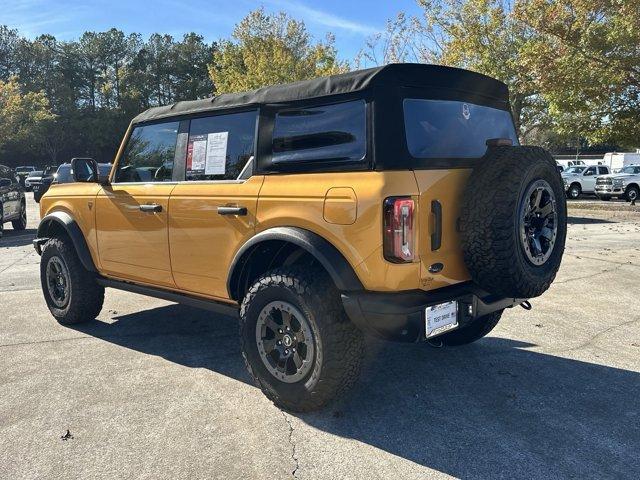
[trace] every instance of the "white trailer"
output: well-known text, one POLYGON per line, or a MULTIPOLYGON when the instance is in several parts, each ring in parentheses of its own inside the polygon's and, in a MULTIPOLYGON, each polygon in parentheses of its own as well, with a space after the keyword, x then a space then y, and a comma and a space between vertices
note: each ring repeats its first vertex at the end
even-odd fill
POLYGON ((640 165, 640 152, 632 153, 634 152, 611 152, 605 154, 602 161, 603 164, 609 166, 612 171, 616 171, 628 165, 640 165))

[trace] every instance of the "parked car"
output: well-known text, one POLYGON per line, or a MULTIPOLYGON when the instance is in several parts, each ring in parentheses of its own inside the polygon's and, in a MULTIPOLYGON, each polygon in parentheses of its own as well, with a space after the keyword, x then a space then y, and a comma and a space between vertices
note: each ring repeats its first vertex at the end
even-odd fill
POLYGON ((49 188, 54 179, 54 175, 58 167, 52 166, 47 166, 39 178, 31 182, 32 189, 34 194, 34 201, 39 202, 41 198, 46 192, 49 188))
POLYGON ((44 172, 41 170, 34 170, 26 176, 24 184, 25 189, 31 191, 35 185, 41 184, 40 183, 44 172))
POLYGON ((582 193, 587 193, 594 194, 596 181, 597 176, 611 174, 610 170, 608 166, 599 165, 597 166, 574 166, 570 167, 561 174, 567 196, 572 199, 578 199, 582 193))
POLYGON ((504 311, 546 291, 553 281, 563 255, 566 232, 566 199, 552 156, 540 147, 520 146, 510 111, 507 85, 478 73, 443 66, 395 64, 334 76, 150 109, 133 119, 108 181, 100 179, 95 161, 80 158, 71 163, 76 184, 52 185, 39 204, 42 218, 34 244, 41 257, 42 293, 53 316, 63 325, 93 320, 101 310, 106 286, 239 316, 241 349, 251 377, 269 398, 285 409, 304 412, 324 406, 356 381, 363 357, 363 332, 392 340, 456 346, 478 341, 495 327, 504 311))
POLYGON ((596 182, 595 192, 598 197, 603 200, 609 200, 613 197, 622 198, 631 202, 637 200, 640 193, 640 165, 631 165, 622 168, 620 172, 615 174, 600 176, 596 182))
POLYGON ((33 166, 20 166, 16 167, 15 172, 18 178, 20 184, 26 189, 27 189, 27 187, 25 183, 27 177, 37 169, 33 166))
POLYGON ((23 188, 20 183, 15 171, 8 167, 0 165, 0 237, 3 235, 4 223, 11 222, 14 230, 26 230, 27 220, 26 202, 23 188))

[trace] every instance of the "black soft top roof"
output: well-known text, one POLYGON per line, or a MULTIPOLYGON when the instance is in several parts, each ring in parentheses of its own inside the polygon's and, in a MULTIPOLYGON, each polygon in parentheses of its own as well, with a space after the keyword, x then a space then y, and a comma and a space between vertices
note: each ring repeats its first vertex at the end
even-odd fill
MULTIPOLYGON (((182 101, 170 105, 152 108, 140 114, 133 119, 133 124, 169 117, 251 105, 258 105, 291 102, 364 91, 378 87, 408 87, 444 89, 453 92, 457 91, 473 93, 506 104, 508 100, 508 90, 506 84, 487 76, 466 70, 430 64, 391 64, 385 66, 356 71, 287 84, 265 87, 247 92, 221 95, 206 99, 190 101, 182 101)), ((380 91, 385 92, 386 88, 380 91)))

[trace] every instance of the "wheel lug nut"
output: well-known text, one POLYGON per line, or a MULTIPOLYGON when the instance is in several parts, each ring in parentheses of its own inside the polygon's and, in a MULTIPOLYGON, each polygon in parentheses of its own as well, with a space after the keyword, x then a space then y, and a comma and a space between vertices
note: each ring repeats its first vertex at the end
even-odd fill
POLYGON ((289 350, 287 349, 285 349, 285 354, 289 355, 287 354, 289 354, 289 350))
POLYGON ((281 345, 283 343, 281 341, 277 341, 277 345, 281 345))
POLYGON ((281 334, 283 333, 283 330, 282 329, 278 329, 278 333, 281 334))
POLYGON ((297 350, 294 348, 292 348, 292 351, 294 352, 297 350))

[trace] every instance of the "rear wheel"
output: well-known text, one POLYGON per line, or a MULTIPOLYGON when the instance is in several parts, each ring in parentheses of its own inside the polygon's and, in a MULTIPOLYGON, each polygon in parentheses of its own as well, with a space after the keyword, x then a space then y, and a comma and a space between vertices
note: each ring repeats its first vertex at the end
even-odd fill
POLYGON ((625 193, 625 197, 629 202, 633 202, 637 200, 639 195, 640 195, 640 190, 637 186, 632 185, 627 188, 627 189, 625 193))
POLYGON ((297 270, 288 268, 270 271, 257 279, 247 293, 241 305, 240 318, 240 331, 242 351, 248 371, 266 396, 283 409, 299 412, 315 410, 322 407, 341 394, 357 380, 364 352, 363 335, 348 319, 343 309, 338 292, 328 276, 320 269, 297 270))
POLYGON ((41 283, 44 296, 49 309, 58 322, 62 324, 76 324, 95 319, 102 309, 104 297, 104 288, 97 284, 94 276, 86 270, 79 259, 71 241, 66 238, 52 238, 45 243, 43 247, 40 265, 41 283))
POLYGON ((12 226, 14 230, 18 231, 25 230, 27 225, 27 217, 26 204, 23 200, 21 203, 21 208, 20 215, 18 219, 12 221, 12 226))
POLYGON ((442 335, 438 338, 445 346, 458 346, 472 343, 482 338, 492 331, 499 321, 504 310, 500 310, 476 319, 470 324, 462 328, 442 335))
POLYGON ((567 196, 572 199, 578 199, 580 196, 582 192, 580 185, 576 183, 575 183, 571 185, 567 191, 567 196))

